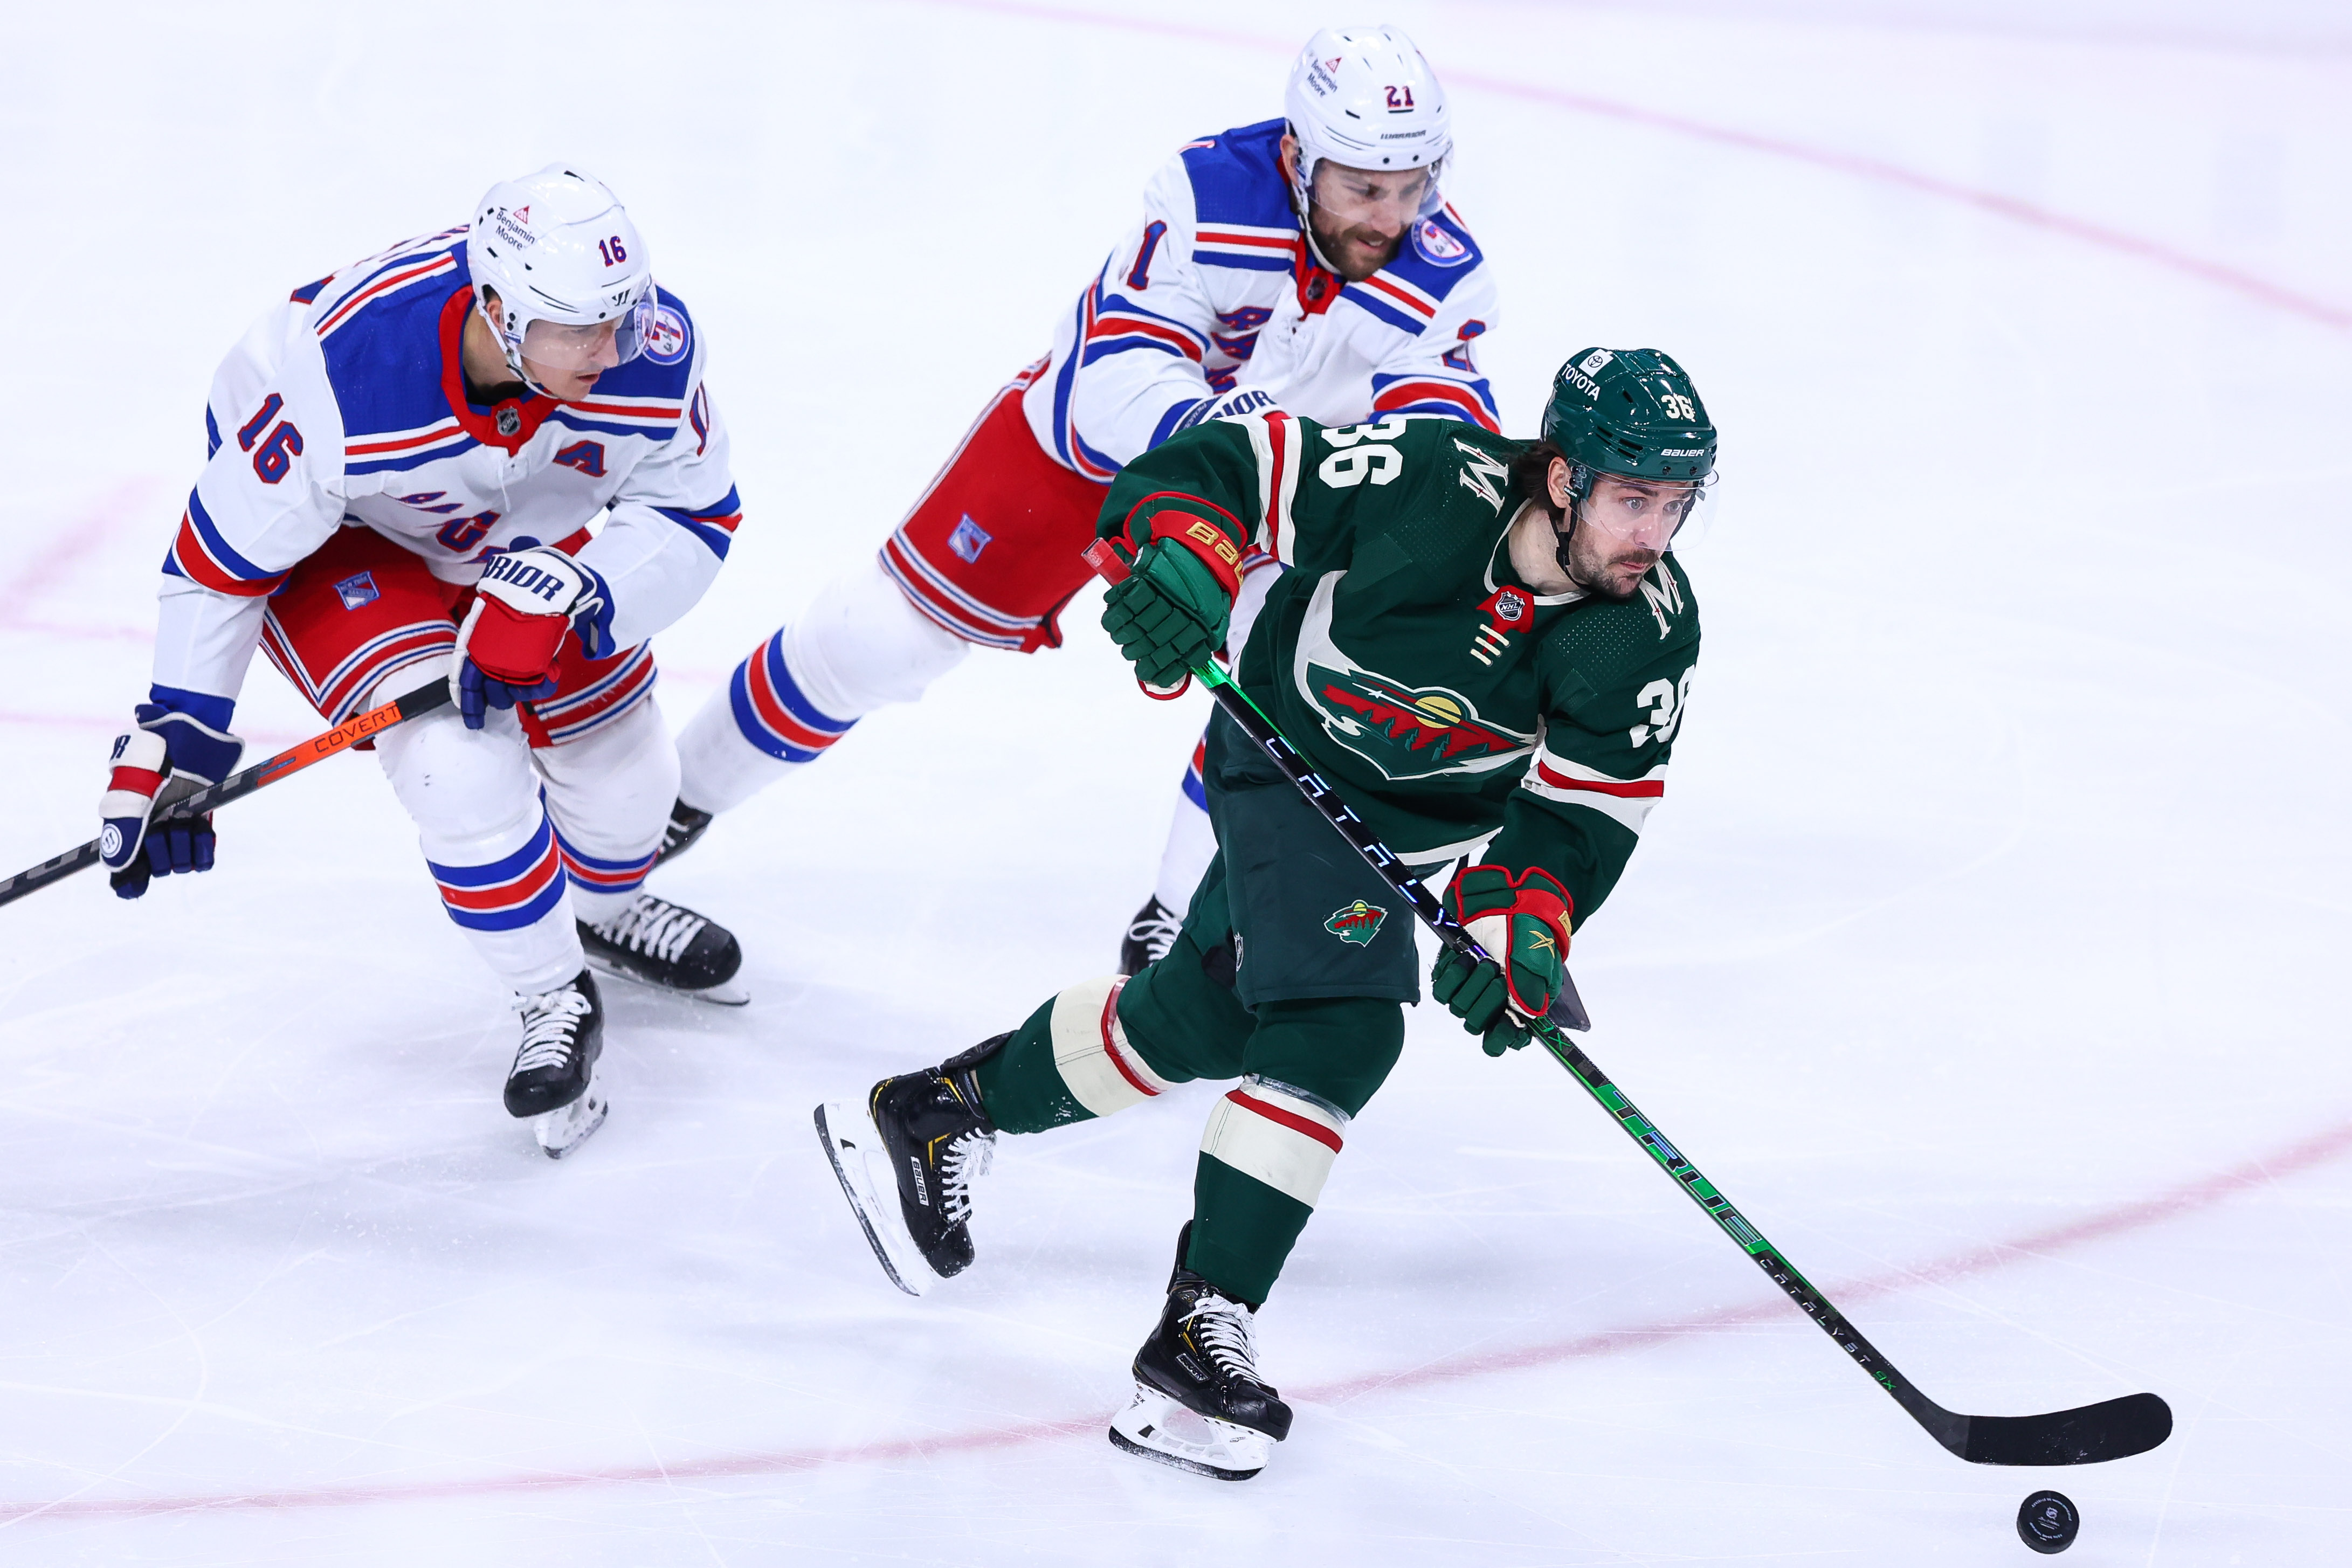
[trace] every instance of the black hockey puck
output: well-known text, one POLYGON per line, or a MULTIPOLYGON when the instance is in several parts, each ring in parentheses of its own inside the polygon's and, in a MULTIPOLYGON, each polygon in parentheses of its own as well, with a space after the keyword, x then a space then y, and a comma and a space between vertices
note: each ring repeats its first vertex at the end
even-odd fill
POLYGON ((2032 1550, 2047 1555, 2063 1552, 2073 1543, 2080 1527, 2080 1514, 2070 1500, 2057 1491, 2044 1490, 2030 1495, 2021 1504, 2015 1522, 2020 1539, 2032 1550))

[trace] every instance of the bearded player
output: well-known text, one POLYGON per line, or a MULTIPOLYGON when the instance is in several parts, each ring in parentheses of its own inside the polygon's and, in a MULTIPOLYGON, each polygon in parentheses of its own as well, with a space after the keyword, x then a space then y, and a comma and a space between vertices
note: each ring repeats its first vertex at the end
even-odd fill
MULTIPOLYGON (((1001 390, 877 557, 826 587, 804 614, 758 646, 680 735, 684 773, 668 854, 689 845, 716 814, 824 754, 860 716, 887 703, 912 701, 976 645, 1027 652, 1060 643, 1059 612, 1088 577, 1080 559, 1110 483, 1125 465, 1174 434, 1214 418, 1277 410, 1338 425, 1381 416, 1428 416, 1497 429, 1494 399, 1472 356, 1496 315, 1496 288, 1477 246, 1441 193, 1453 141, 1444 95, 1425 60, 1400 30, 1387 26, 1319 31, 1297 59, 1285 98, 1286 116, 1190 142, 1145 188, 1142 215, 1059 324, 1052 352, 1001 390)), ((1196 753, 1176 810, 1155 893, 1131 922, 1121 961, 1127 972, 1165 950, 1212 852, 1196 753)), ((1253 556, 1233 615, 1239 648, 1276 563, 1253 556)))
MULTIPOLYGON (((1560 987, 1569 945, 1618 882, 1663 782, 1700 643, 1693 591, 1669 546, 1712 474, 1717 435, 1687 376, 1663 353, 1591 349, 1561 367, 1535 443, 1427 421, 1333 427, 1280 413, 1218 423, 1179 436, 1127 467, 1098 524, 1133 567, 1109 592, 1104 621, 1148 688, 1177 689, 1228 635, 1242 551, 1253 545, 1295 569, 1276 579, 1239 661, 1240 685, 1417 876, 1459 862, 1446 898, 1492 962, 1441 956, 1432 990, 1495 1055, 1521 1045, 1560 987)), ((820 1106, 818 1133, 876 1253, 893 1280, 912 1291, 970 1266, 971 1186, 1003 1133, 1035 1134, 1118 1112, 1193 1079, 1241 1080, 1211 1112, 1160 1320, 1132 1362, 1136 1394, 1110 1429, 1120 1448, 1224 1479, 1255 1475, 1293 1417, 1255 1362, 1253 1323, 1311 1214, 1349 1130, 1397 1060, 1418 986, 1412 915, 1222 709, 1211 721, 1205 781, 1218 849, 1170 953, 1129 979, 1093 979, 1054 996, 1021 1024, 936 1067, 883 1080, 863 1103, 820 1106)))
POLYGON ((256 644, 331 724, 444 677, 457 703, 383 733, 374 747, 451 917, 483 962, 516 994, 523 1037, 504 1091, 505 1105, 558 1157, 602 1122, 604 1103, 589 1091, 604 1019, 588 962, 672 989, 726 1001, 741 954, 731 934, 645 891, 677 784, 677 758, 652 696, 656 672, 647 639, 694 605, 716 575, 740 517, 725 434, 703 382, 704 346, 682 302, 656 287, 646 246, 612 191, 586 174, 553 165, 488 192, 471 224, 409 241, 299 288, 257 323, 217 370, 205 415, 211 450, 164 563, 152 686, 133 730, 115 742, 101 856, 121 897, 142 896, 152 875, 211 869, 216 848, 210 820, 155 810, 165 780, 218 781, 236 767, 233 709, 256 644))

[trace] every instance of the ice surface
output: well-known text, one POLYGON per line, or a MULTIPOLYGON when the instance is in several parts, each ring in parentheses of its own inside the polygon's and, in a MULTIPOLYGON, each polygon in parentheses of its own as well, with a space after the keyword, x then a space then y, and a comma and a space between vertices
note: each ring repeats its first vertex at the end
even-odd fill
MULTIPOLYGON (((498 1104, 514 1024, 443 915, 373 766, 342 758, 224 813, 221 870, 121 905, 90 876, 0 912, 0 1561, 20 1563, 2018 1563, 2017 1500, 2054 1483, 2084 1510, 2074 1564, 2307 1564, 2352 1557, 2346 1495, 2352 1059, 2346 1047, 2352 311, 2352 81, 2336 7, 2037 6, 2068 26, 1957 28, 1967 6, 1390 6, 1457 88, 1460 204, 1497 263, 1508 307, 1486 357, 1514 429, 1572 348, 1654 342, 1689 364, 1725 428, 1723 507, 1688 554, 1709 632, 1671 792, 1619 894, 1577 944, 1596 1058, 1904 1368, 1948 1406, 2008 1415, 2152 1388, 2173 1402, 2178 1435, 2147 1457, 2053 1477, 1961 1466, 1849 1368, 1540 1056, 1490 1061, 1424 1009, 1262 1322, 1265 1359, 1301 1413, 1265 1477, 1222 1487, 1119 1458, 1102 1436, 1156 1306, 1209 1089, 1004 1151, 982 1195, 980 1267, 919 1302, 880 1277, 810 1133, 810 1106, 1007 1027, 1055 988, 1104 969, 1151 875, 1165 802, 1202 710, 1138 701, 1083 601, 1056 654, 983 655, 730 819, 656 885, 742 933, 753 1006, 713 1010, 613 983, 605 1129, 559 1166, 498 1104)), ((280 291, 404 235, 457 221, 491 180, 562 155, 610 178, 711 338, 748 516, 719 588, 659 644, 673 723, 827 575, 876 546, 992 388, 1036 352, 1160 158, 1191 135, 1275 113, 1287 53, 1332 12, 1209 2, 1141 5, 12 7, 0 95, 13 333, 0 527, 1 863, 12 870, 89 836, 101 747, 144 686, 153 568, 201 455, 201 402, 214 360, 280 291)), ((239 727, 265 746, 316 727, 273 672, 256 666, 239 727)))

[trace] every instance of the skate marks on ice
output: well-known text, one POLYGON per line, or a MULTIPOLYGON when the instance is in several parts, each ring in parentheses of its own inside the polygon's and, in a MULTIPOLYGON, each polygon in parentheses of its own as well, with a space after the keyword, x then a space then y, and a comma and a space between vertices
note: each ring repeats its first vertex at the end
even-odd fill
MULTIPOLYGON (((1111 1414, 1100 1411, 1057 1419, 1011 1419, 961 1431, 838 1446, 821 1446, 678 1460, 658 1465, 621 1465, 411 1483, 356 1484, 110 1499, 74 1497, 47 1501, 0 1502, 0 1525, 223 1511, 267 1511, 430 1502, 676 1482, 795 1475, 842 1467, 896 1467, 1016 1450, 1068 1438, 1101 1442, 1111 1414)), ((2012 1238, 1827 1287, 1841 1301, 1864 1301, 1985 1275, 2204 1211, 2352 1152, 2352 1118, 2296 1142, 2153 1196, 2012 1238)), ((1513 1350, 1474 1352, 1298 1387, 1289 1397, 1296 1406, 1324 1413, 1355 1400, 1598 1358, 1708 1337, 1724 1330, 1799 1321, 1778 1295, 1731 1307, 1683 1314, 1646 1325, 1595 1332, 1513 1350)), ((1817 1361, 1809 1335, 1795 1374, 1804 1378, 1817 1361)), ((1823 1364, 1819 1376, 1835 1387, 1834 1369, 1823 1364)))

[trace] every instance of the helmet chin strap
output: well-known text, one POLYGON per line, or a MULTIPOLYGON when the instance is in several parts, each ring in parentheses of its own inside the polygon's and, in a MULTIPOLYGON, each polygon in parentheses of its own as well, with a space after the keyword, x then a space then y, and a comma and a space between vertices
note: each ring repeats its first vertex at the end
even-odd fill
POLYGON ((1591 470, 1584 465, 1570 461, 1570 465, 1569 498, 1563 511, 1566 526, 1555 528, 1557 564, 1571 584, 1580 588, 1584 587, 1571 562, 1571 546, 1580 519, 1579 515, 1581 500, 1591 486, 1591 470))
POLYGON ((487 299, 477 290, 475 309, 486 326, 490 329, 500 348, 505 361, 511 373, 532 393, 550 397, 553 395, 529 373, 520 354, 519 341, 510 340, 500 321, 490 317, 487 299))

